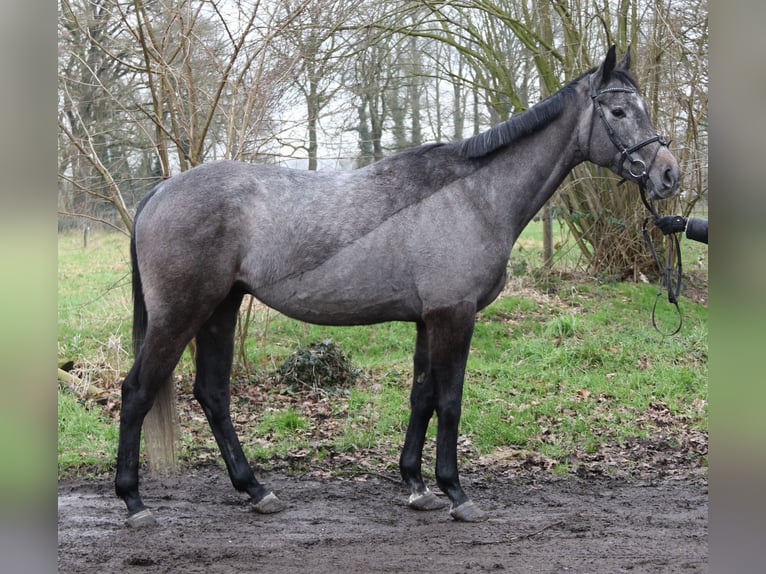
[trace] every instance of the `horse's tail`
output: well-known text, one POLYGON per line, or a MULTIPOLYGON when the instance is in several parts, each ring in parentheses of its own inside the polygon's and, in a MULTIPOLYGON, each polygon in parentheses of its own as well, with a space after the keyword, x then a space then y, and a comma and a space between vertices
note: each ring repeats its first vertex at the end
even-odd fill
MULTIPOLYGON (((143 423, 144 442, 149 466, 149 471, 153 474, 174 474, 177 469, 178 421, 175 391, 172 374, 159 387, 153 404, 146 416, 143 423)), ((133 307, 133 327, 132 331, 134 358, 140 369, 139 357, 148 325, 148 317, 140 273, 138 266, 135 228, 143 203, 137 210, 130 242, 130 250, 132 277, 133 307)))

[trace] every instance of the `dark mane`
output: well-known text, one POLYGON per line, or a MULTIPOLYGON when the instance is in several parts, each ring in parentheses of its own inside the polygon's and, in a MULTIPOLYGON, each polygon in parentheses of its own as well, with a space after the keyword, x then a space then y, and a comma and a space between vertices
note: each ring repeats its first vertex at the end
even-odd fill
POLYGON ((572 84, 569 84, 562 89, 528 109, 520 113, 513 114, 511 118, 494 126, 488 130, 458 143, 461 155, 468 158, 476 158, 485 156, 525 136, 532 134, 548 124, 559 116, 563 110, 567 94, 573 91, 572 84))
MULTIPOLYGON (((594 72, 597 68, 593 68, 573 80, 557 92, 524 111, 513 115, 510 119, 496 125, 484 132, 456 143, 462 156, 469 158, 477 158, 485 156, 517 140, 534 133, 547 125, 561 114, 568 99, 574 92, 574 86, 583 78, 594 72)), ((635 78, 630 72, 623 70, 614 70, 613 74, 623 81, 638 89, 638 84, 635 78)))

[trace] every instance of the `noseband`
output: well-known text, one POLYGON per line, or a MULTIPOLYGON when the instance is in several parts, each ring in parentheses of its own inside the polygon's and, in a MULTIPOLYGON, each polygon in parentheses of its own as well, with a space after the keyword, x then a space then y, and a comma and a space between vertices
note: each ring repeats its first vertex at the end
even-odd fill
POLYGON ((682 269, 680 245, 676 234, 670 235, 664 269, 647 229, 647 224, 650 219, 656 221, 660 217, 646 196, 646 182, 660 149, 669 146, 671 140, 667 140, 659 133, 629 148, 625 145, 608 121, 598 98, 605 93, 636 93, 636 89, 625 87, 614 87, 596 91, 592 74, 589 79, 590 95, 593 105, 610 139, 620 153, 619 174, 623 178, 618 185, 624 183, 627 179, 624 170, 626 159, 629 163, 628 174, 636 180, 639 187, 641 199, 651 216, 644 219, 642 227, 642 233, 660 273, 661 279, 652 312, 652 324, 659 333, 666 336, 674 335, 680 331, 683 320, 678 301, 681 289, 682 269), (663 288, 667 286, 669 302, 675 305, 679 318, 677 328, 671 332, 663 332, 656 323, 656 307, 663 288), (647 169, 645 162, 632 154, 655 141, 658 145, 647 169))

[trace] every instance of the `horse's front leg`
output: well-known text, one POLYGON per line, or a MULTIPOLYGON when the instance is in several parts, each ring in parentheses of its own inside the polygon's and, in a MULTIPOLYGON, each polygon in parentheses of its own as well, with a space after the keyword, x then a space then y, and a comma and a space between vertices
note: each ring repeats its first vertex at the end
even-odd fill
POLYGON ((450 515, 456 520, 470 522, 486 521, 487 515, 470 500, 460 485, 457 463, 457 446, 458 430, 461 414, 462 393, 466 366, 475 320, 476 306, 466 302, 462 302, 452 307, 435 310, 426 315, 426 323, 428 335, 430 371, 433 378, 436 398, 436 410, 438 418, 436 476, 437 484, 447 495, 451 502, 450 515))
POLYGON ((447 506, 447 501, 436 496, 425 484, 422 477, 422 454, 428 425, 435 409, 435 398, 433 380, 429 367, 427 330, 423 323, 418 323, 414 362, 414 374, 410 402, 411 412, 404 445, 400 459, 400 470, 402 478, 412 488, 408 503, 411 508, 418 510, 434 510, 447 506))

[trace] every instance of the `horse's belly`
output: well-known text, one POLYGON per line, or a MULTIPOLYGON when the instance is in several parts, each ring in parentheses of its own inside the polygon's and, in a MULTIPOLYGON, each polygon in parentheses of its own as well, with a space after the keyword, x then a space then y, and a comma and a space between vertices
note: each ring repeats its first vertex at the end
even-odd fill
POLYGON ((257 288, 254 294, 260 301, 286 315, 307 322, 330 325, 346 325, 367 324, 399 320, 416 320, 419 315, 419 305, 413 291, 375 274, 367 276, 346 277, 341 273, 329 274, 318 271, 307 271, 296 276, 282 280, 269 286, 257 288))

